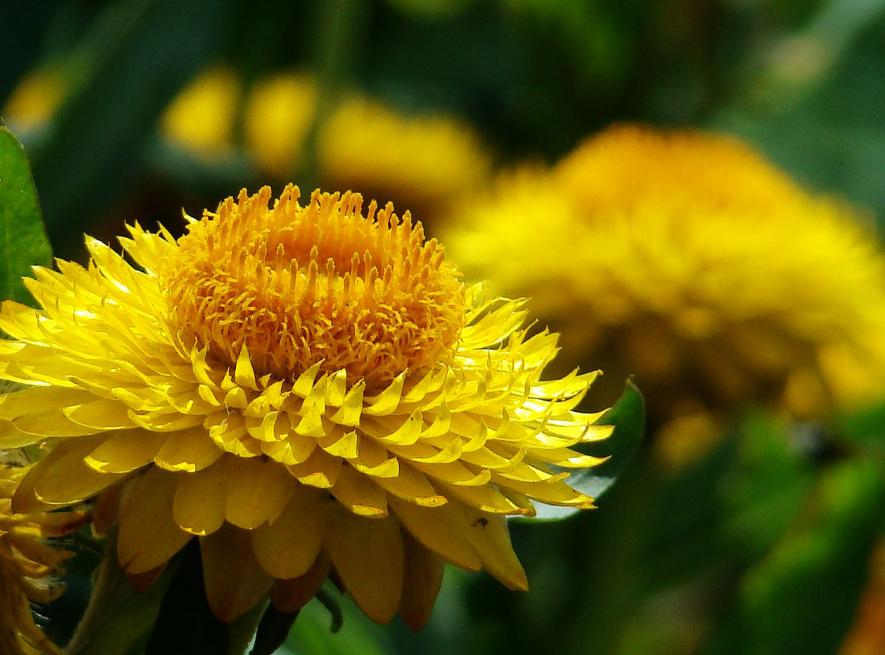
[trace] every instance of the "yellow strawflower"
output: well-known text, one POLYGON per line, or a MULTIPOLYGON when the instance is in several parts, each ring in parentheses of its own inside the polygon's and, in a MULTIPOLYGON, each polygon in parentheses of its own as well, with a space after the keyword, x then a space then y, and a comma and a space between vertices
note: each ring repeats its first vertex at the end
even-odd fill
POLYGON ((44 538, 69 533, 84 523, 83 515, 78 512, 48 514, 37 512, 25 514, 13 513, 11 509, 13 493, 27 470, 13 463, 7 453, 0 452, 0 652, 4 655, 53 655, 61 653, 35 622, 30 603, 47 603, 58 597, 63 588, 51 578, 59 573, 61 565, 72 553, 54 548, 44 538))
POLYGON ((287 178, 303 164, 304 150, 307 136, 315 118, 317 99, 316 83, 312 76, 304 73, 281 73, 256 83, 250 92, 246 103, 243 122, 244 142, 249 152, 263 171, 279 178, 287 178))
POLYGON ((166 110, 160 121, 160 132, 165 139, 196 156, 206 158, 221 155, 231 150, 233 141, 233 131, 241 90, 240 80, 235 72, 230 68, 218 66, 203 71, 183 89, 166 110))
POLYGON ((302 206, 297 188, 288 186, 272 206, 268 187, 250 197, 244 191, 190 222, 187 234, 176 240, 164 229, 152 234, 135 225, 121 246, 138 268, 105 244, 89 238, 90 266, 58 261, 58 272, 39 267, 26 283, 42 310, 4 302, 0 325, 13 339, 0 341, 0 377, 31 386, 0 398, 0 447, 13 447, 48 440, 55 446, 24 480, 13 504, 18 512, 73 505, 95 497, 95 525, 102 532, 119 523, 117 555, 127 573, 155 575, 193 536, 199 537, 209 605, 226 622, 244 613, 268 592, 280 610, 297 611, 330 573, 374 621, 388 622, 398 611, 413 629, 427 621, 447 562, 469 570, 484 568, 510 588, 527 589, 526 576, 511 547, 505 516, 534 514, 533 501, 589 509, 594 501, 568 486, 568 469, 590 467, 600 460, 576 452, 571 446, 607 437, 613 428, 596 424, 599 415, 575 412, 595 373, 542 380, 542 370, 556 352, 556 334, 527 334, 520 302, 487 296, 479 286, 466 286, 436 240, 425 241, 421 224, 371 204, 364 216, 361 196, 316 193, 302 206))
POLYGON ((432 215, 440 211, 449 199, 470 192, 487 180, 490 170, 490 157, 477 134, 462 120, 446 114, 409 116, 379 102, 358 96, 346 98, 324 125, 318 143, 318 159, 320 174, 326 185, 332 188, 349 188, 370 191, 378 197, 393 198, 398 202, 432 215))
POLYGON ((601 365, 614 379, 633 372, 648 398, 651 419, 659 425, 676 417, 679 430, 694 431, 699 439, 684 439, 680 450, 695 441, 711 441, 716 416, 758 400, 780 402, 798 416, 814 415, 835 402, 847 402, 882 391, 885 381, 885 263, 875 236, 851 208, 835 200, 807 192, 737 139, 694 131, 663 131, 621 125, 586 141, 551 171, 532 167, 502 175, 484 200, 464 206, 459 227, 446 238, 452 253, 469 272, 487 278, 502 294, 532 297, 533 307, 570 338, 566 347, 601 365))

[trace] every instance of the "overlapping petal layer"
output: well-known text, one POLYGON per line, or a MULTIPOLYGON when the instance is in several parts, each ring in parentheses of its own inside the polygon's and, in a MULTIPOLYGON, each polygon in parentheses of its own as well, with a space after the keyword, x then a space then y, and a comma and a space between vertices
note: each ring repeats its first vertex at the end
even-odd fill
MULTIPOLYGON (((526 589, 525 575, 511 548, 504 516, 534 513, 533 501, 588 508, 594 501, 567 486, 568 469, 591 466, 600 461, 572 450, 577 443, 606 438, 613 428, 595 424, 600 415, 575 411, 596 374, 572 374, 557 380, 542 380, 542 370, 557 351, 555 334, 528 334, 519 301, 490 297, 477 286, 458 292, 467 309, 451 349, 439 360, 368 382, 318 361, 287 375, 261 371, 244 340, 234 361, 227 361, 180 321, 158 274, 183 248, 167 231, 148 233, 136 225, 122 242, 124 255, 93 239, 87 243, 92 258, 87 268, 59 260, 57 272, 39 267, 27 285, 42 309, 4 302, 0 327, 14 339, 0 342, 0 377, 27 385, 27 389, 0 397, 0 448, 46 441, 55 445, 23 481, 13 503, 22 512, 76 504, 96 496, 95 525, 101 531, 119 522, 118 557, 129 574, 149 581, 192 536, 200 537, 209 602, 220 619, 233 620, 268 592, 280 608, 292 610, 310 598, 330 572, 372 619, 385 623, 398 611, 415 628, 427 620, 441 578, 443 560, 467 569, 484 568, 511 588, 526 589)), ((292 224, 318 210, 360 212, 351 198, 316 194, 292 224)), ((328 290, 347 287, 330 279, 313 279, 307 267, 297 274, 328 290)), ((378 289, 396 274, 362 271, 378 289)), ((377 219, 385 230, 402 226, 389 211, 377 219)), ((298 303, 324 302, 308 288, 298 303)), ((226 220, 221 208, 201 223, 226 220)), ((268 202, 265 191, 243 203, 268 202)), ((397 246, 387 259, 403 255, 397 246)))

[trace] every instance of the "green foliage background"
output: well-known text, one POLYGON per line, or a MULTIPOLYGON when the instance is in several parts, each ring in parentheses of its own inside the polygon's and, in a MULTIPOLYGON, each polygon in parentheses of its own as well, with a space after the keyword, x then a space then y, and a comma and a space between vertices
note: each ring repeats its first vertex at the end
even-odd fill
MULTIPOLYGON (((161 146, 154 126, 163 108, 191 77, 210 63, 228 61, 251 80, 280 67, 311 67, 330 85, 354 84, 405 109, 442 109, 463 115, 479 128, 502 162, 534 157, 554 161, 587 135, 617 120, 712 127, 744 136, 800 180, 869 207, 881 226, 885 213, 885 2, 878 0, 431 0, 234 1, 230 0, 50 0, 5 5, 0 23, 0 107, 27 72, 49 63, 62 64, 72 91, 47 130, 26 144, 51 241, 57 256, 83 259, 82 232, 110 239, 126 220, 175 222, 183 205, 192 214, 243 187, 263 182, 247 160, 216 165, 185 160, 161 146)), ((748 411, 717 450, 677 476, 663 475, 644 449, 595 512, 543 526, 513 523, 513 539, 532 583, 530 594, 511 593, 487 577, 450 569, 431 622, 423 632, 413 635, 397 620, 390 628, 373 625, 345 600, 344 628, 330 635, 328 613, 316 602, 303 611, 281 653, 459 654, 556 652, 578 654, 836 654, 856 611, 874 544, 882 537, 885 500, 885 408, 873 408, 862 415, 837 417, 822 425, 790 425, 759 411, 748 411)), ((68 595, 48 610, 57 639, 65 640, 85 600, 95 559, 86 553, 75 564, 68 595)), ((42 262, 49 254, 7 247, 4 251, 42 262)), ((3 297, 23 297, 13 281, 3 297)))

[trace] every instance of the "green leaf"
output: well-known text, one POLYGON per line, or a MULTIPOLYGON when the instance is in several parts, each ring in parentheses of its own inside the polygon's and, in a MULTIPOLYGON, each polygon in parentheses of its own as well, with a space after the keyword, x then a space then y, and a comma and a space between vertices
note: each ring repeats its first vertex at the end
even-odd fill
POLYGON ((264 613, 259 624, 255 643, 249 655, 273 655, 284 643, 294 623, 298 616, 298 612, 280 612, 271 604, 264 613))
POLYGON ((341 597, 341 608, 345 615, 344 625, 340 632, 332 633, 329 628, 329 612, 317 598, 310 601, 301 611, 285 643, 284 650, 278 651, 282 653, 291 652, 300 655, 351 655, 355 653, 362 655, 390 655, 394 651, 387 642, 387 633, 385 628, 372 622, 355 606, 348 595, 341 597))
POLYGON ((836 416, 836 426, 838 430, 837 436, 862 447, 881 450, 885 445, 885 403, 879 403, 874 406, 856 410, 850 413, 843 413, 836 416))
POLYGON ((800 652, 804 655, 822 655, 836 652, 851 622, 866 580, 869 556, 877 540, 885 514, 885 479, 881 462, 872 459, 846 462, 824 473, 801 523, 745 578, 741 591, 738 615, 739 653, 762 655, 800 652))
POLYGON ((62 253, 81 242, 83 231, 129 190, 146 168, 148 146, 153 137, 157 120, 179 89, 218 53, 232 9, 232 0, 127 0, 108 4, 90 28, 77 55, 79 63, 71 80, 72 89, 55 117, 44 144, 33 156, 34 176, 41 188, 47 229, 57 250, 62 253))
MULTIPOLYGON (((639 390, 632 381, 628 381, 622 396, 614 406, 600 418, 599 424, 616 426, 613 435, 604 441, 591 444, 583 444, 576 449, 583 453, 599 457, 609 457, 607 461, 595 467, 573 471, 568 480, 568 485, 593 498, 599 498, 609 489, 630 462, 643 436, 645 423, 645 410, 643 398, 639 390)), ((514 520, 558 520, 568 517, 580 511, 575 508, 554 506, 536 502, 537 515, 530 519, 519 517, 514 520)))
POLYGON ((21 302, 32 300, 21 281, 21 277, 30 274, 32 265, 48 265, 51 261, 51 248, 46 236, 36 191, 29 163, 22 146, 7 128, 0 126, 0 299, 12 299, 21 302))

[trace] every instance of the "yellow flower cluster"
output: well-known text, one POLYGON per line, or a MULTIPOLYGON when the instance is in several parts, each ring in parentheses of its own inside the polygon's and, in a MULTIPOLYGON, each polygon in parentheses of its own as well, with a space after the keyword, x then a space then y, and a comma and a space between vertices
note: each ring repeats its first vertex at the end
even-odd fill
POLYGON ((389 198, 412 208, 419 215, 432 215, 444 207, 447 200, 472 191, 486 181, 490 171, 490 159, 475 133, 460 120, 446 115, 407 116, 379 102, 356 96, 344 99, 322 128, 318 145, 318 165, 323 179, 329 187, 357 189, 372 197, 389 198))
POLYGON ((681 429, 709 435, 716 432, 705 412, 720 414, 756 401, 778 401, 799 416, 813 415, 834 402, 848 402, 882 390, 885 380, 885 260, 874 235, 851 208, 835 200, 808 193, 748 147, 732 138, 693 131, 660 131, 634 126, 616 126, 585 142, 553 169, 527 168, 502 175, 483 201, 467 203, 446 238, 451 254, 470 272, 491 280, 503 294, 532 297, 532 306, 572 340, 564 345, 619 377, 634 373, 648 397, 652 419, 660 423, 677 417, 681 429))
MULTIPOLYGON (((317 142, 317 172, 324 184, 332 188, 357 189, 371 197, 390 199, 410 207, 421 216, 439 212, 451 198, 471 191, 483 183, 489 175, 491 160, 479 138, 469 126, 453 116, 438 114, 409 116, 380 102, 352 93, 337 101, 328 119, 321 122, 317 142)), ((306 140, 315 117, 318 96, 314 79, 306 74, 283 73, 258 82, 249 95, 243 121, 247 149, 265 172, 284 179, 302 165, 306 140)))
MULTIPOLYGON (((487 180, 491 169, 491 156, 475 131, 459 117, 444 113, 410 115, 354 92, 349 92, 335 102, 335 109, 320 124, 317 143, 316 175, 325 187, 358 190, 366 195, 410 206, 417 215, 434 217, 444 210, 450 199, 476 189, 487 180)), ((206 161, 232 156, 238 146, 238 120, 242 121, 242 145, 262 173, 284 181, 305 167, 305 147, 316 117, 319 98, 316 80, 309 73, 285 72, 259 79, 249 90, 245 98, 242 77, 230 67, 218 65, 201 72, 176 96, 159 121, 159 134, 168 143, 206 161)), ((67 90, 61 74, 39 70, 24 79, 2 112, 6 120, 19 134, 36 131, 48 124, 67 90)))
POLYGON ((53 581, 52 576, 59 573, 61 565, 72 553, 52 547, 44 538, 70 533, 84 523, 84 516, 78 512, 50 514, 39 512, 24 514, 14 513, 11 508, 13 493, 27 471, 21 464, 15 464, 9 454, 0 451, 0 653, 7 655, 53 655, 61 653, 34 621, 30 603, 46 603, 55 599, 63 589, 53 581))
POLYGON ((132 227, 121 245, 138 269, 105 244, 89 239, 89 268, 60 260, 56 271, 38 267, 26 283, 41 310, 6 301, 0 313, 0 327, 13 339, 0 341, 0 377, 29 387, 0 397, 0 448, 48 441, 53 447, 22 481, 12 506, 23 513, 76 505, 96 496, 94 522, 100 532, 118 525, 117 556, 128 574, 150 582, 190 539, 199 538, 209 606, 225 622, 241 615, 267 594, 285 612, 299 609, 330 574, 372 619, 387 623, 398 611, 413 629, 427 621, 447 562, 472 571, 484 568, 510 588, 526 589, 526 576, 510 545, 505 516, 534 514, 536 502, 590 509, 594 500, 568 486, 569 472, 601 461, 572 449, 579 443, 606 438, 613 428, 596 424, 600 415, 575 411, 595 373, 543 380, 542 371, 557 351, 555 334, 527 332, 519 302, 488 296, 479 286, 466 287, 436 241, 425 241, 421 225, 372 203, 364 214, 361 196, 316 193, 302 206, 297 188, 289 186, 271 206, 270 189, 228 200, 191 222, 184 237, 132 227))

